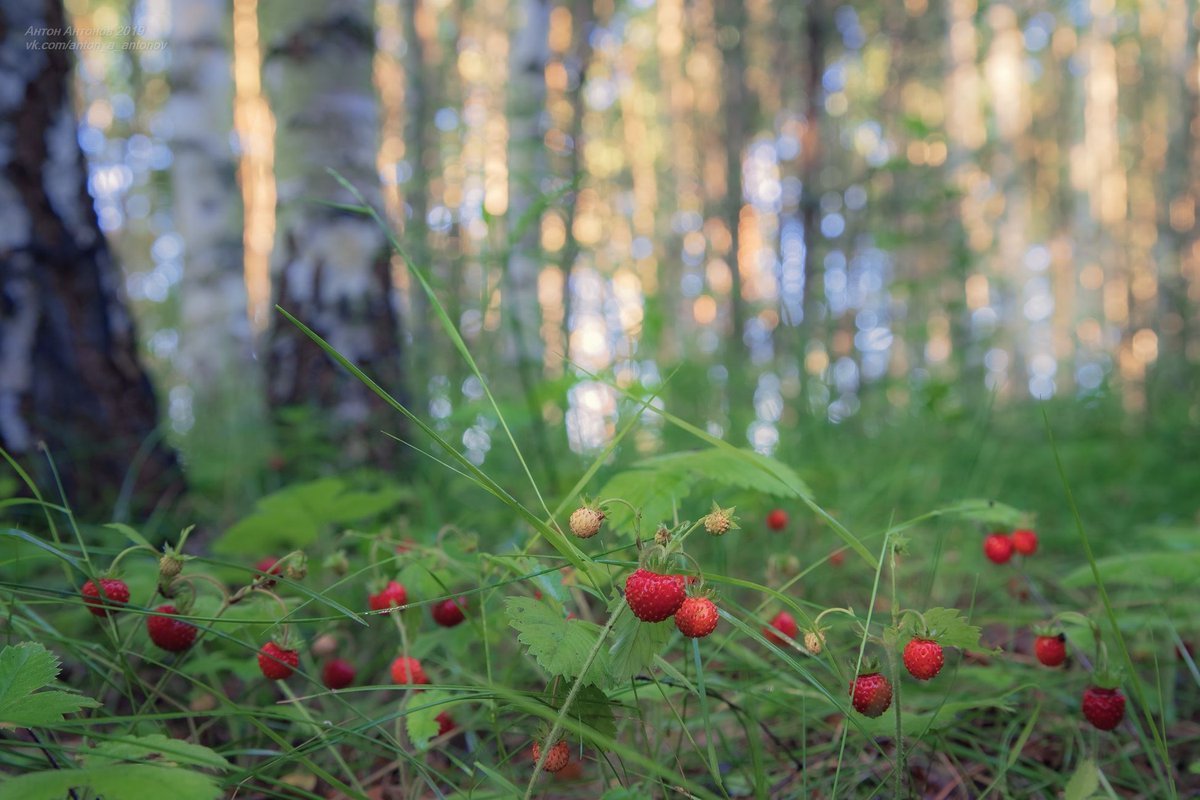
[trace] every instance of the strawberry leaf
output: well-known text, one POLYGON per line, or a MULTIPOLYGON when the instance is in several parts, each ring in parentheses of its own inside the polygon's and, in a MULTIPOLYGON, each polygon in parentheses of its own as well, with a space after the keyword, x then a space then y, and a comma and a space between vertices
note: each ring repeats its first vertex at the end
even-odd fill
POLYGON ((451 694, 441 690, 427 690, 410 702, 406 717, 407 734, 412 742, 420 749, 425 749, 427 742, 438 734, 440 727, 437 719, 438 715, 448 710, 451 694))
POLYGON ((923 616, 932 638, 944 647, 956 647, 962 649, 977 649, 979 645, 981 631, 979 627, 970 625, 957 609, 935 607, 924 612, 923 616))
MULTIPOLYGON (((601 736, 614 740, 617 734, 612 702, 602 690, 595 686, 582 686, 571 705, 567 716, 591 728, 601 736)), ((558 682, 548 689, 543 700, 546 704, 557 711, 561 708, 571 688, 567 682, 558 682)))
POLYGON ((614 626, 613 643, 609 651, 609 676, 614 683, 622 683, 635 676, 650 666, 665 647, 675 627, 670 621, 650 623, 640 621, 630 613, 623 613, 614 626))
POLYGON ((92 768, 48 770, 12 777, 0 786, 0 800, 61 800, 74 790, 87 789, 89 796, 117 799, 128 798, 158 797, 168 792, 172 800, 215 800, 224 794, 213 779, 201 773, 183 769, 142 763, 130 764, 126 763, 92 768))
POLYGON ((207 747, 172 738, 161 734, 151 734, 143 736, 126 736, 98 744, 83 755, 83 763, 88 767, 103 767, 121 763, 152 761, 156 764, 165 766, 184 765, 225 771, 232 767, 224 757, 207 747))
POLYGON ((74 713, 85 707, 98 707, 99 703, 93 699, 65 691, 37 691, 55 682, 60 669, 58 658, 39 643, 28 642, 6 647, 0 652, 0 723, 8 723, 23 727, 50 725, 63 721, 65 714, 74 713))
MULTIPOLYGON (((519 639, 542 668, 551 674, 574 678, 579 676, 600 634, 599 626, 577 619, 567 620, 556 610, 547 604, 529 597, 508 597, 506 603, 509 624, 519 632, 519 639)), ((603 680, 607 667, 604 651, 600 650, 584 678, 584 683, 598 683, 603 680)))

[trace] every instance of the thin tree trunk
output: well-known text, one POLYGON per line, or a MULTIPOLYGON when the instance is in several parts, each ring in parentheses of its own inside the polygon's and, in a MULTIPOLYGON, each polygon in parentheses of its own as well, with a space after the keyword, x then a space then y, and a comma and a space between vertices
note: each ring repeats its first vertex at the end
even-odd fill
MULTIPOLYGON (((230 9, 226 0, 174 0, 172 4, 170 98, 162 114, 169 126, 173 158, 171 172, 174 222, 184 242, 184 269, 180 294, 180 368, 193 389, 196 425, 182 446, 191 455, 218 450, 226 459, 252 465, 247 443, 239 433, 262 420, 261 374, 251 356, 251 338, 243 264, 243 210, 237 180, 237 162, 231 143, 234 90, 230 47, 230 9)), ((215 473, 228 489, 236 490, 245 485, 245 472, 223 468, 215 473)))
POLYGON ((540 263, 539 220, 531 215, 540 199, 548 167, 542 127, 546 98, 545 70, 550 54, 548 39, 550 0, 524 0, 519 5, 516 33, 512 45, 509 90, 509 227, 511 247, 505 274, 504 308, 511 325, 515 356, 524 379, 529 377, 541 359, 540 320, 537 285, 540 263))
MULTIPOLYGON (((272 263, 277 302, 327 340, 335 348, 393 394, 402 394, 402 364, 397 311, 390 278, 386 237, 371 219, 321 203, 357 203, 327 170, 337 170, 372 203, 379 203, 379 182, 376 167, 379 113, 372 81, 374 34, 371 2, 352 0, 331 5, 315 0, 264 4, 262 29, 272 36, 264 67, 264 81, 276 119, 277 239, 272 263)), ((382 460, 393 450, 378 429, 395 430, 399 422, 370 391, 341 369, 293 325, 277 317, 269 338, 268 396, 275 409, 303 405, 317 407, 345 458, 382 460)))
POLYGON ((136 513, 183 490, 183 477, 173 452, 162 442, 155 392, 139 360, 135 326, 123 299, 121 276, 100 229, 87 188, 87 168, 76 138, 77 125, 70 96, 71 62, 61 32, 67 25, 61 1, 0 0, 0 72, 4 77, 0 100, 0 255, 0 440, 4 448, 33 467, 43 485, 53 485, 35 448, 44 440, 63 478, 68 500, 81 515, 107 517, 119 486, 132 475, 136 513))
POLYGON ((816 247, 820 190, 818 178, 823 161, 822 122, 824 111, 824 96, 822 81, 825 69, 825 47, 831 20, 826 0, 813 0, 808 7, 804 28, 804 37, 807 59, 804 123, 800 157, 800 175, 802 183, 800 211, 804 240, 804 264, 803 327, 808 339, 822 340, 824 311, 823 288, 819 285, 824 273, 818 266, 816 247))

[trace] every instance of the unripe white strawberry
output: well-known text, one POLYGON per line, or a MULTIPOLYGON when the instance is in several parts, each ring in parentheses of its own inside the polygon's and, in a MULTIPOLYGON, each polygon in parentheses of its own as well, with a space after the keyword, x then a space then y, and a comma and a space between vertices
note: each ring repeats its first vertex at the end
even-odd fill
POLYGON ((604 514, 600 509, 586 505, 574 510, 569 519, 569 527, 573 534, 582 539, 590 538, 598 533, 605 518, 604 514))

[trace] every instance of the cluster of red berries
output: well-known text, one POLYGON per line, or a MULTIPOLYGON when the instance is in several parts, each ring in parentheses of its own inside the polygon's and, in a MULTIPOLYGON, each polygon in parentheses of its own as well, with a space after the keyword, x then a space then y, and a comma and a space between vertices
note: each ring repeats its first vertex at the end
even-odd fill
MULTIPOLYGON (((1101 683, 1088 685, 1083 692, 1081 706, 1084 717, 1095 727, 1104 731, 1110 731, 1116 728, 1124 718, 1126 701, 1122 692, 1114 686, 1106 685, 1112 681, 1102 679, 1101 683)), ((1037 630, 1034 645, 1034 654, 1039 663, 1047 667, 1058 667, 1065 663, 1067 655, 1065 634, 1046 628, 1037 630)))
POLYGON ((1038 548, 1038 537, 1034 531, 1027 529, 1018 529, 1009 534, 1002 532, 994 532, 986 536, 983 543, 984 554, 992 562, 998 564, 1008 563, 1016 552, 1026 557, 1034 555, 1038 548))
MULTIPOLYGON (((857 676, 849 688, 853 706, 859 713, 869 717, 879 717, 891 706, 893 691, 892 683, 876 669, 868 668, 865 672, 857 676)), ((939 674, 944 665, 944 648, 934 639, 919 636, 911 639, 903 649, 903 659, 906 669, 913 678, 922 681, 931 680, 939 674)))
POLYGON ((687 587, 691 581, 688 576, 658 573, 644 568, 639 568, 627 577, 625 588, 626 602, 636 617, 644 622, 661 622, 673 616, 677 629, 685 636, 691 638, 703 638, 711 634, 716 628, 719 618, 718 608, 708 596, 687 596, 687 587))

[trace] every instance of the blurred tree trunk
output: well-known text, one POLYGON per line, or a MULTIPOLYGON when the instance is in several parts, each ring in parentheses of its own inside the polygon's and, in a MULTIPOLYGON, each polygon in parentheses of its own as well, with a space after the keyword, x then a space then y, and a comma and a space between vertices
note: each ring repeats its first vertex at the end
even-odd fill
MULTIPOLYGON (((244 428, 248 412, 256 420, 261 415, 260 392, 246 386, 249 380, 256 387, 261 376, 250 356, 251 337, 243 265, 243 224, 236 161, 230 138, 234 92, 230 40, 230 9, 226 0, 172 0, 170 98, 161 115, 168 125, 173 157, 171 172, 174 223, 184 243, 184 270, 180 294, 180 366, 193 389, 196 424, 184 447, 193 455, 197 449, 218 448, 226 456, 247 464, 243 439, 236 434, 239 425, 244 428)), ((245 476, 222 465, 220 473, 233 481, 245 476)))
POLYGON ((827 40, 832 24, 832 15, 826 0, 814 0, 808 6, 804 24, 803 39, 807 60, 803 131, 800 155, 800 177, 802 184, 800 210, 804 241, 803 272, 804 276, 803 315, 802 325, 807 339, 823 342, 826 311, 824 306, 823 275, 817 251, 820 190, 818 177, 823 164, 822 124, 824 115, 824 94, 822 82, 825 70, 827 40))
POLYGON ((519 3, 516 31, 512 44, 508 98, 510 139, 508 156, 509 194, 508 210, 510 249, 505 277, 504 307, 510 322, 515 356, 522 374, 522 382, 528 384, 536 380, 534 372, 541 359, 540 318, 537 287, 540 262, 540 217, 535 208, 541 201, 548 166, 544 141, 543 121, 546 95, 545 71, 550 55, 548 40, 550 0, 523 0, 519 3))
POLYGON ((0 0, 0 73, 5 77, 0 99, 0 325, 0 441, 5 449, 28 463, 43 487, 53 483, 35 447, 44 440, 62 476, 68 500, 79 514, 99 518, 111 514, 111 503, 126 476, 133 476, 134 510, 139 513, 183 490, 182 474, 173 452, 162 442, 155 393, 138 357, 136 330, 122 295, 123 278, 108 249, 87 190, 88 171, 77 141, 77 126, 70 94, 71 64, 67 50, 42 48, 66 46, 64 40, 44 34, 67 27, 60 1, 0 0))
MULTIPOLYGON (((264 65, 264 83, 276 121, 277 236, 273 265, 276 302, 319 334, 393 395, 402 395, 402 358, 386 237, 371 219, 321 203, 357 203, 326 169, 337 170, 372 203, 379 204, 377 162, 379 113, 372 77, 375 32, 370 1, 358 0, 329 4, 315 0, 263 4, 262 29, 270 42, 264 65)), ((293 325, 276 317, 269 339, 268 396, 277 413, 283 408, 304 405, 318 409, 342 455, 348 459, 382 461, 393 450, 379 428, 396 429, 399 419, 366 388, 339 367, 293 325)))
POLYGON ((523 0, 519 4, 516 30, 511 47, 508 93, 509 137, 508 159, 509 195, 508 211, 510 248, 505 272, 503 308, 509 323, 516 363, 534 440, 550 485, 557 486, 557 473, 537 395, 543 353, 538 282, 543 259, 540 242, 541 210, 549 166, 544 139, 546 90, 545 73, 550 56, 549 39, 550 0, 523 0))

